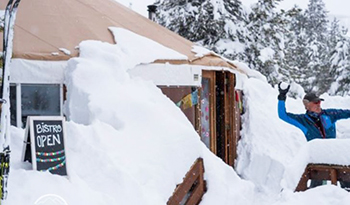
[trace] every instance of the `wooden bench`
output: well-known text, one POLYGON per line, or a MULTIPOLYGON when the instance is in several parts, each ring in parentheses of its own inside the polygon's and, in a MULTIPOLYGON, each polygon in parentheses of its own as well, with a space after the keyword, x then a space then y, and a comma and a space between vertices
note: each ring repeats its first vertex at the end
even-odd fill
POLYGON ((167 205, 177 205, 181 204, 190 205, 195 205, 199 204, 206 190, 206 183, 204 179, 204 171, 203 160, 202 158, 198 158, 187 173, 182 183, 177 186, 173 194, 169 199, 167 203, 167 205))
POLYGON ((304 191, 308 189, 307 183, 309 179, 322 180, 327 180, 331 181, 331 184, 336 185, 338 181, 350 182, 350 166, 346 166, 327 164, 308 164, 303 174, 295 191, 304 191))

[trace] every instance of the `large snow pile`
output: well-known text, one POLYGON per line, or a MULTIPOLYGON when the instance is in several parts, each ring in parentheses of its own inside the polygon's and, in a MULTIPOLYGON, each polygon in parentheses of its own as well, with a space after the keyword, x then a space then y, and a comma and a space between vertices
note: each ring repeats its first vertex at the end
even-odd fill
MULTIPOLYGON (((250 77, 245 84, 244 90, 246 111, 242 118, 244 125, 242 131, 242 139, 239 143, 238 152, 237 172, 243 177, 251 180, 258 185, 258 189, 271 189, 277 192, 281 190, 280 181, 284 172, 284 168, 297 152, 301 145, 307 141, 300 130, 296 129, 278 118, 277 109, 277 91, 272 88, 268 83, 250 77)), ((288 109, 291 104, 296 105, 293 110, 296 112, 303 112, 302 104, 300 100, 296 100, 289 98, 287 103, 288 109)))
MULTIPOLYGON (((21 162, 22 147, 24 134, 22 129, 12 128, 13 134, 12 146, 13 151, 9 191, 8 204, 18 205, 25 204, 34 204, 35 200, 45 194, 57 194, 73 205, 84 204, 114 205, 119 204, 165 204, 196 159, 201 156, 204 160, 205 176, 207 182, 208 190, 202 202, 204 204, 225 204, 230 201, 235 201, 240 204, 251 203, 254 189, 254 185, 239 178, 232 168, 228 166, 208 150, 202 142, 190 123, 179 108, 158 89, 152 82, 143 80, 139 78, 132 79, 127 73, 128 69, 140 63, 153 61, 160 56, 155 52, 147 52, 155 47, 155 43, 124 30, 113 28, 117 43, 123 38, 125 42, 116 45, 95 41, 85 41, 80 44, 80 57, 69 60, 66 75, 66 83, 68 90, 66 109, 69 119, 67 123, 66 152, 69 178, 31 170, 30 164, 21 162), (141 51, 145 54, 141 57, 133 54, 141 51)), ((163 53, 165 57, 169 50, 158 47, 158 51, 163 53)), ((172 58, 182 58, 183 56, 172 53, 172 58)))
MULTIPOLYGON (((210 152, 200 140, 198 135, 179 108, 163 94, 152 82, 130 77, 127 70, 140 63, 151 62, 157 58, 148 46, 155 46, 154 42, 121 29, 113 28, 116 39, 123 38, 126 42, 115 45, 94 41, 85 41, 80 44, 80 57, 69 60, 66 72, 66 82, 68 90, 68 97, 65 108, 69 118, 66 124, 66 152, 69 177, 63 177, 44 172, 33 171, 29 163, 21 162, 24 134, 24 130, 12 127, 12 146, 11 169, 9 184, 9 194, 6 205, 22 205, 33 204, 40 197, 46 194, 55 194, 61 196, 69 205, 92 204, 106 205, 129 204, 165 204, 175 188, 180 183, 194 161, 199 157, 203 158, 208 189, 201 203, 205 205, 220 204, 258 205, 279 204, 284 205, 305 204, 350 204, 350 197, 347 192, 337 187, 329 185, 316 188, 305 192, 295 193, 290 189, 280 192, 282 177, 287 183, 296 173, 287 174, 287 165, 295 160, 300 163, 294 163, 299 170, 304 162, 297 159, 306 156, 312 161, 311 152, 301 151, 309 148, 301 149, 306 143, 301 131, 279 120, 277 114, 277 91, 260 78, 245 79, 243 83, 246 111, 243 117, 242 139, 239 146, 239 158, 237 166, 240 175, 252 182, 240 179, 234 170, 210 152)), ((349 98, 337 98, 325 96, 324 107, 332 106, 344 108, 348 106, 349 98)), ((304 112, 300 99, 287 98, 288 111, 304 112)), ((348 138, 350 131, 346 125, 348 121, 338 122, 338 133, 341 138, 348 138)), ((157 47, 162 54, 171 53, 171 58, 180 58, 184 57, 164 48, 157 47)), ((338 150, 333 153, 340 155, 342 151, 338 150)))

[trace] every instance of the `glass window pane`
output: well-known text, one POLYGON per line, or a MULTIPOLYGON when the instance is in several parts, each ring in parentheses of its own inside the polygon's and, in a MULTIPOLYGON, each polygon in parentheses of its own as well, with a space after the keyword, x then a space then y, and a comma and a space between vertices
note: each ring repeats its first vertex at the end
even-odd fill
POLYGON ((21 104, 22 112, 22 119, 24 125, 27 117, 28 116, 60 116, 60 84, 21 84, 21 94, 22 106, 21 104))
POLYGON ((208 148, 210 149, 210 101, 209 97, 210 91, 210 79, 206 78, 202 78, 202 84, 201 103, 201 139, 208 148))

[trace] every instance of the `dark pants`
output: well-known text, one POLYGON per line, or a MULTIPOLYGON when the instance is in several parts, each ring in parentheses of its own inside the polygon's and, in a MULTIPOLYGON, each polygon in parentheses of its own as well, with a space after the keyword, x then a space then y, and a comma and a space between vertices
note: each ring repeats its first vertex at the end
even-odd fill
MULTIPOLYGON (((310 188, 313 188, 318 186, 323 185, 323 180, 311 180, 310 188)), ((343 188, 347 190, 348 191, 350 191, 350 182, 341 181, 339 182, 341 187, 342 188, 343 188)))

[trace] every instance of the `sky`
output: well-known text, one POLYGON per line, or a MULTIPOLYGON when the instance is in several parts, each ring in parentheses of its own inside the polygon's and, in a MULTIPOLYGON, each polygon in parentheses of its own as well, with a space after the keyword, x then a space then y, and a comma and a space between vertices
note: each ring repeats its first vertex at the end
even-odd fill
MULTIPOLYGON (((338 156, 349 156, 350 131, 349 120, 339 121, 337 131, 342 141, 330 143, 324 139, 312 144, 307 143, 301 131, 279 119, 277 115, 277 89, 270 86, 262 74, 254 72, 250 75, 236 75, 243 84, 245 114, 242 117, 242 139, 239 143, 238 150, 237 172, 209 151, 179 107, 161 92, 151 79, 145 81, 141 76, 135 77, 128 72, 134 69, 136 65, 149 63, 161 57, 167 59, 183 59, 183 55, 127 30, 119 28, 110 28, 118 44, 111 44, 98 41, 84 41, 79 45, 80 55, 68 61, 65 76, 65 82, 68 91, 65 106, 67 113, 65 148, 68 177, 59 176, 33 170, 31 164, 22 161, 24 129, 11 127, 11 168, 8 186, 9 194, 5 205, 32 204, 43 195, 52 194, 62 197, 68 204, 101 205, 115 205, 119 204, 132 205, 164 205, 193 163, 199 157, 203 157, 207 191, 202 200, 201 205, 225 204, 250 205, 306 205, 310 204, 337 205, 350 204, 350 197, 347 191, 335 186, 327 185, 299 193, 292 192, 306 163, 323 161, 324 152, 327 152, 327 163, 340 164, 349 164, 349 158, 342 158, 338 156)), ((350 109, 350 98, 332 97, 325 95, 322 106, 350 109)), ((300 99, 287 97, 287 111, 303 114, 304 109, 300 99)), ((292 84, 290 92, 299 92, 299 88, 292 84)), ((239 69, 246 70, 243 64, 236 63, 239 69)), ((190 68, 178 64, 179 70, 190 68)), ((168 75, 169 80, 175 76, 168 75)))

